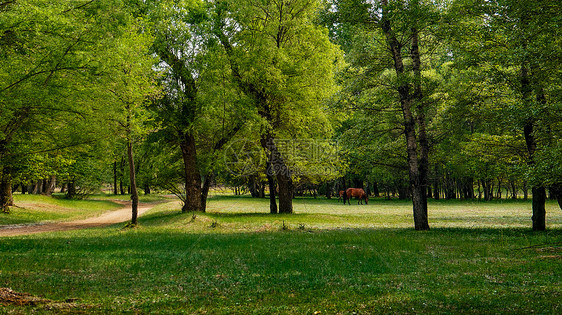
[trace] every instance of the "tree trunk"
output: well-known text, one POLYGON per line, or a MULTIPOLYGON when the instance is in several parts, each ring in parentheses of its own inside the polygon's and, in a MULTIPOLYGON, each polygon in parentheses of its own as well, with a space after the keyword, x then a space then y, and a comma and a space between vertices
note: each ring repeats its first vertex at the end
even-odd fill
POLYGON ((136 183, 136 176, 133 152, 133 147, 131 139, 128 139, 127 148, 128 159, 129 169, 130 187, 132 206, 132 213, 131 224, 135 226, 138 222, 138 208, 139 198, 136 183))
POLYGON ((182 139, 180 145, 184 166, 186 200, 182 208, 182 212, 197 211, 204 211, 201 202, 201 177, 197 165, 197 159, 195 141, 193 134, 185 134, 182 139))
POLYGON ((509 182, 511 189, 511 199, 515 200, 516 198, 517 200, 517 193, 516 184, 514 179, 510 179, 509 182))
POLYGON ((56 187, 56 176, 52 175, 49 179, 45 181, 44 194, 48 196, 51 196, 54 191, 56 187))
MULTIPOLYGON (((546 230, 546 215, 545 211, 546 193, 544 186, 538 184, 534 184, 531 188, 532 192, 532 213, 533 211, 532 222, 533 230, 538 231, 546 230)), ((534 154, 537 149, 537 145, 534 133, 534 126, 536 122, 532 114, 531 115, 524 124, 523 132, 527 148, 528 158, 528 164, 532 167, 535 165, 534 154)), ((531 97, 533 89, 530 76, 528 63, 524 61, 521 65, 520 78, 520 82, 522 98, 524 103, 529 104, 531 103, 531 97)), ((536 96, 538 101, 542 100, 543 96, 538 92, 536 96)))
POLYGON ((9 212, 9 207, 14 205, 12 191, 12 181, 11 176, 8 172, 4 171, 0 174, 1 178, 0 179, 0 210, 5 213, 9 212))
POLYGON ((284 172, 279 172, 276 176, 279 188, 279 213, 289 214, 294 212, 293 211, 292 201, 293 197, 293 184, 292 180, 291 175, 284 172))
POLYGON ((496 196, 497 194, 497 199, 500 200, 502 199, 502 185, 503 181, 501 177, 498 177, 498 183, 497 192, 496 196))
MULTIPOLYGON (((404 133, 406 138, 408 166, 412 194, 414 225, 416 230, 429 230, 427 210, 427 195, 428 145, 425 130, 425 120, 422 101, 421 88, 421 61, 419 53, 418 40, 418 33, 416 29, 412 28, 411 46, 412 66, 414 73, 413 93, 411 93, 411 87, 408 82, 402 83, 397 87, 403 116, 404 133), (418 116, 414 117, 413 107, 418 105, 418 116), (419 129, 419 139, 416 138, 416 121, 419 129), (418 147, 418 139, 421 145, 418 147)), ((387 12, 388 0, 383 0, 383 16, 381 20, 381 26, 387 40, 394 63, 395 71, 399 80, 406 80, 404 73, 405 70, 402 55, 402 45, 393 32, 390 22, 387 17, 387 12)))
POLYGON ((123 181, 124 171, 124 159, 125 158, 121 157, 119 180, 120 194, 123 195, 125 194, 123 181))
POLYGON ((118 162, 114 161, 113 166, 113 189, 114 195, 116 195, 118 194, 117 181, 117 163, 118 162))
POLYGON ((76 194, 76 189, 75 182, 74 178, 70 178, 67 184, 67 188, 66 197, 67 199, 71 199, 75 198, 76 194))
POLYGON ((271 175, 269 170, 270 168, 270 163, 268 160, 267 165, 267 177, 269 188, 269 192, 270 192, 269 196, 270 200, 270 213, 273 214, 277 214, 278 212, 277 204, 275 194, 276 196, 276 185, 275 180, 273 175, 271 175))
POLYGON ((532 188, 532 205, 533 209, 532 220, 532 226, 534 231, 542 231, 546 230, 546 212, 545 208, 546 196, 546 191, 544 187, 540 186, 536 186, 532 188))
POLYGON ((562 184, 553 184, 549 189, 552 194, 553 194, 557 201, 559 206, 561 209, 562 211, 562 184))
POLYGON ((215 173, 211 172, 205 176, 203 183, 201 194, 201 210, 202 212, 206 212, 206 207, 209 189, 212 182, 214 178, 214 174, 215 173))
POLYGON ((376 181, 374 182, 373 183, 373 191, 374 197, 378 197, 380 196, 380 192, 378 187, 378 183, 376 181))

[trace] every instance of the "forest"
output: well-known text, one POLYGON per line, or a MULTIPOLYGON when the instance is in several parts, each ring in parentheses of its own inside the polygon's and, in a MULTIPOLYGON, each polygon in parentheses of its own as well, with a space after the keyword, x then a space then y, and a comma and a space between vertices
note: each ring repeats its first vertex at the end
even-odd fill
POLYGON ((157 192, 177 195, 182 204, 182 212, 205 212, 210 189, 219 189, 269 199, 269 213, 293 214, 293 199, 304 194, 337 199, 338 191, 351 187, 363 188, 371 197, 411 199, 415 230, 429 230, 428 199, 531 200, 533 230, 546 230, 546 200, 555 198, 562 208, 562 2, 553 0, 374 0, 0 0, 0 211, 15 211, 13 194, 63 194, 70 199, 82 199, 93 193, 131 194, 132 224, 136 224, 139 195, 157 192))

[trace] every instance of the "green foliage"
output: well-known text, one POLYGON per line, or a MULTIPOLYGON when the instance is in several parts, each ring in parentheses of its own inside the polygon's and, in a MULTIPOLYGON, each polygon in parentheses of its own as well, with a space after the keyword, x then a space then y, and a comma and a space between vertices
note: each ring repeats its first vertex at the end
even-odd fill
MULTIPOLYGON (((100 171, 105 162, 104 156, 116 130, 111 122, 116 116, 115 97, 132 97, 131 92, 139 92, 142 80, 150 81, 150 75, 136 76, 136 89, 129 90, 129 94, 115 95, 115 80, 123 79, 125 72, 115 69, 117 62, 126 60, 130 62, 129 73, 144 66, 138 57, 146 56, 146 35, 140 35, 126 7, 119 1, 95 1, 79 4, 74 1, 31 1, 23 0, 3 3, 0 18, 0 43, 2 47, 0 71, 0 131, 0 163, 6 172, 12 172, 14 180, 30 181, 39 179, 47 173, 65 178, 82 176, 85 185, 85 176, 102 177, 100 171), (38 160, 45 160, 44 164, 24 165, 38 160), (53 161, 46 160, 55 157, 53 161)), ((100 180, 94 180, 88 184, 99 186, 100 180)))

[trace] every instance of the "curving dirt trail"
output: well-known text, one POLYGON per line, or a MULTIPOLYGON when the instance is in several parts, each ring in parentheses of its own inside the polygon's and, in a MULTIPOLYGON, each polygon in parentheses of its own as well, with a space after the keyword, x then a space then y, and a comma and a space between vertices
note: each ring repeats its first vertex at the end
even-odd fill
MULTIPOLYGON (((0 228, 0 237, 7 236, 13 236, 33 234, 47 232, 65 231, 69 230, 82 229, 94 227, 100 227, 128 221, 131 219, 131 202, 127 202, 113 201, 123 205, 123 208, 106 212, 98 216, 84 219, 64 222, 56 222, 32 225, 13 225, 0 228)), ((140 203, 138 207, 138 217, 158 204, 159 203, 140 203)))

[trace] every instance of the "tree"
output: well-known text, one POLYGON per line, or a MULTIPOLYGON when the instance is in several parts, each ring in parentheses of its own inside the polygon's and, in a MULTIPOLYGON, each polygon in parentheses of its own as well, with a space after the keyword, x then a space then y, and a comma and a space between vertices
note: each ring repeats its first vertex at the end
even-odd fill
POLYGON ((398 123, 404 133, 406 155, 412 199, 415 230, 428 230, 427 196, 430 142, 428 131, 430 112, 436 102, 434 95, 439 84, 432 77, 432 67, 442 61, 432 58, 432 53, 439 50, 439 42, 436 38, 437 22, 439 18, 439 7, 432 2, 416 1, 376 1, 342 0, 332 2, 331 15, 336 19, 328 20, 333 29, 333 36, 349 50, 348 58, 352 68, 348 70, 356 78, 350 83, 358 86, 356 94, 352 94, 353 99, 360 99, 358 105, 391 123, 398 123))
POLYGON ((127 149, 127 159, 129 167, 129 177, 132 205, 132 214, 131 225, 137 225, 138 205, 139 200, 136 179, 136 171, 133 150, 135 138, 141 137, 148 132, 144 125, 148 117, 145 107, 146 103, 152 99, 156 99, 159 93, 156 83, 157 75, 152 66, 156 63, 153 57, 149 55, 149 46, 152 42, 152 38, 132 25, 128 32, 124 34, 118 43, 116 43, 115 52, 111 57, 111 62, 108 66, 108 72, 112 73, 108 83, 109 89, 115 97, 115 102, 122 105, 120 118, 118 122, 123 131, 127 149))
POLYGON ((169 143, 179 149, 183 163, 181 174, 183 181, 183 190, 176 187, 177 175, 168 173, 170 179, 169 188, 179 196, 183 203, 182 212, 193 211, 205 211, 208 192, 214 173, 213 157, 242 127, 243 121, 240 117, 245 115, 244 102, 233 90, 224 77, 226 63, 210 31, 209 24, 210 20, 205 1, 168 0, 170 1, 148 1, 141 6, 140 12, 150 20, 151 30, 155 37, 153 51, 160 60, 159 66, 165 71, 161 83, 164 87, 164 98, 152 104, 151 108, 158 126, 158 134, 169 143))
MULTIPOLYGON (((1 176, 0 205, 4 210, 11 202, 11 182, 18 162, 25 156, 34 152, 57 149, 58 143, 49 140, 54 137, 42 137, 44 132, 80 131, 79 135, 86 135, 89 129, 100 124, 85 123, 86 120, 102 116, 105 111, 103 105, 108 97, 108 91, 100 82, 107 59, 102 58, 111 54, 106 51, 115 46, 111 44, 119 39, 122 31, 129 22, 129 15, 119 1, 94 1, 78 4, 74 1, 61 1, 51 2, 20 0, 4 2, 0 7, 0 111, 0 172, 1 176), (25 143, 32 138, 36 145, 29 146, 25 143), (74 128, 58 128, 67 125, 74 128), (49 139, 39 143, 39 139, 49 139)), ((66 134, 69 138, 63 147, 77 146, 87 141, 75 134, 66 134)))
POLYGON ((280 140, 303 138, 324 133, 329 125, 321 108, 323 101, 335 91, 333 76, 335 68, 341 60, 340 50, 329 41, 326 30, 314 23, 321 2, 313 0, 292 0, 290 1, 266 1, 257 3, 253 1, 216 1, 214 8, 214 32, 223 47, 228 60, 233 81, 244 94, 250 98, 254 109, 261 119, 260 146, 267 152, 266 169, 270 193, 270 213, 292 213, 293 171, 289 165, 287 150, 292 148, 292 144, 280 140), (279 209, 275 198, 276 184, 279 191, 279 209))
POLYGON ((468 12, 462 22, 466 29, 457 31, 466 44, 462 46, 453 46, 460 64, 470 67, 477 66, 486 71, 493 84, 504 86, 510 93, 498 91, 496 95, 498 101, 503 103, 503 122, 521 134, 524 138, 527 150, 527 160, 533 197, 533 230, 546 230, 546 216, 545 205, 547 180, 537 164, 542 154, 549 154, 547 149, 555 147, 557 136, 553 128, 560 119, 558 91, 560 86, 560 79, 557 73, 560 71, 560 2, 545 0, 531 3, 515 0, 498 0, 496 1, 456 1, 456 8, 468 12))

